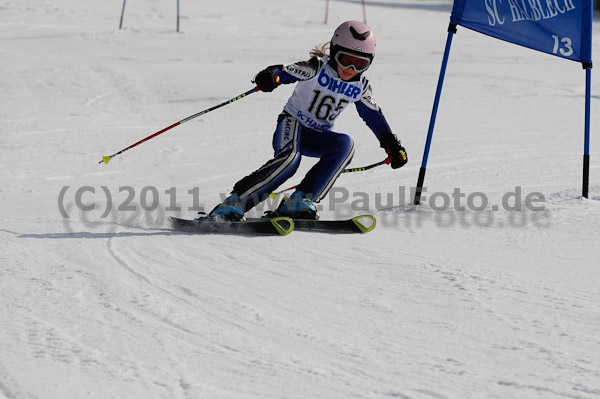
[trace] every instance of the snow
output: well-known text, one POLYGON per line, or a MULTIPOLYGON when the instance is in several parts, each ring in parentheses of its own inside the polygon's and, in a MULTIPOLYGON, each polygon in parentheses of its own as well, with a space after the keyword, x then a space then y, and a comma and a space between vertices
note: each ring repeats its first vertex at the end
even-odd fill
MULTIPOLYGON (((265 66, 302 60, 313 46, 328 40, 336 25, 347 19, 362 19, 361 1, 331 1, 328 25, 323 24, 325 1, 286 2, 274 1, 181 2, 181 32, 176 34, 175 3, 156 0, 127 3, 123 30, 119 30, 119 2, 60 0, 7 1, 0 3, 0 92, 0 148, 2 161, 0 192, 0 397, 5 398, 438 398, 600 398, 600 280, 599 267, 600 171, 594 159, 599 79, 593 79, 590 199, 581 198, 583 135, 584 74, 579 64, 501 42, 460 27, 454 39, 426 175, 427 196, 420 207, 411 206, 410 190, 417 182, 452 2, 441 0, 367 2, 367 16, 378 37, 378 53, 369 74, 378 103, 408 151, 410 163, 399 171, 385 167, 340 176, 334 193, 323 201, 322 218, 372 211, 379 221, 376 230, 365 235, 332 235, 297 231, 286 237, 183 234, 169 230, 166 215, 193 217, 198 207, 212 208, 239 178, 269 160, 275 120, 293 88, 288 85, 268 94, 260 92, 186 123, 113 159, 107 166, 98 161, 175 122, 251 89, 251 77, 265 66), (542 195, 538 211, 526 208, 526 195, 542 195), (490 205, 476 211, 484 194, 490 205), (454 207, 455 189, 464 195, 454 207), (347 194, 344 204, 330 202, 347 194), (117 210, 128 205, 136 211, 117 210)), ((377 162, 386 156, 352 108, 337 121, 336 130, 352 135, 357 145, 353 167, 377 162)), ((294 185, 315 161, 307 159, 289 185, 294 185)), ((594 48, 600 46, 598 21, 594 22, 594 48)))

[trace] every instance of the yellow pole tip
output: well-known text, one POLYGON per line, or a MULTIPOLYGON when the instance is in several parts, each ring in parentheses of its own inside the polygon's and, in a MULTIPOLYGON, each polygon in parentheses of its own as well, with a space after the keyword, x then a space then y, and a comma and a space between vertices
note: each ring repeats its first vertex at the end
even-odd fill
POLYGON ((109 156, 103 156, 102 159, 103 157, 103 161, 105 164, 109 164, 108 163, 111 159, 111 157, 109 156))

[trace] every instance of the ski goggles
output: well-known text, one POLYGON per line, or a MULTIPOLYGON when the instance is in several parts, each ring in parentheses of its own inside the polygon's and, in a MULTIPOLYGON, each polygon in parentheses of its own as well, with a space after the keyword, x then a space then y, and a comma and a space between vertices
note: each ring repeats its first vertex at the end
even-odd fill
POLYGON ((342 51, 338 51, 335 56, 335 60, 338 64, 344 68, 352 67, 357 73, 364 72, 370 66, 371 60, 370 58, 360 56, 342 51))

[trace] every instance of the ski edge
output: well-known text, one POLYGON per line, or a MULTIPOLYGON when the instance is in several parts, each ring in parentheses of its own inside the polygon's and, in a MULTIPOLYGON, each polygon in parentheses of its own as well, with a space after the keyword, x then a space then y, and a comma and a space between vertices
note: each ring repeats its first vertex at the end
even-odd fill
POLYGON ((363 214, 347 219, 332 219, 334 220, 322 219, 315 220, 309 219, 293 219, 295 223, 295 230, 302 231, 311 231, 327 233, 359 233, 364 234, 373 230, 376 225, 376 220, 374 216, 367 214, 363 214))
POLYGON ((252 218, 245 221, 225 222, 202 222, 199 224, 195 224, 193 219, 187 219, 175 217, 169 217, 172 226, 175 230, 193 233, 217 233, 251 235, 278 235, 285 236, 290 234, 294 229, 294 222, 290 217, 279 216, 268 219, 260 219, 252 218), (258 230, 252 230, 253 225, 265 223, 268 221, 273 230, 265 231, 264 229, 258 230), (206 223, 206 226, 202 226, 202 223, 206 223))

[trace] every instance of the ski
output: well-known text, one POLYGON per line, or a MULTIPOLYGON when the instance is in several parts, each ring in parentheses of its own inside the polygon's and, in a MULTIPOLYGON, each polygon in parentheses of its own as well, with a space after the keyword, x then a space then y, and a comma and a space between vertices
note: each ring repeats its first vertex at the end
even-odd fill
MULTIPOLYGON (((338 233, 367 233, 373 230, 376 225, 376 220, 374 216, 366 214, 347 219, 335 220, 293 219, 294 226, 294 230, 311 231, 338 233)), ((263 218, 266 220, 277 216, 277 213, 273 211, 268 211, 263 218)))
POLYGON ((289 217, 259 218, 249 218, 243 221, 222 221, 204 217, 192 220, 170 217, 171 223, 175 230, 190 232, 255 235, 280 235, 284 236, 290 234, 294 228, 294 222, 289 217))
POLYGON ((349 219, 339 220, 320 220, 298 219, 293 219, 295 230, 308 231, 314 231, 338 233, 367 233, 373 230, 376 224, 376 219, 371 215, 360 215, 349 219))

